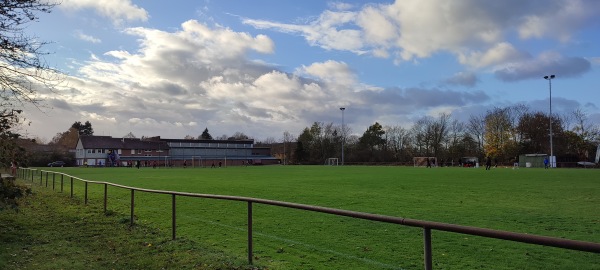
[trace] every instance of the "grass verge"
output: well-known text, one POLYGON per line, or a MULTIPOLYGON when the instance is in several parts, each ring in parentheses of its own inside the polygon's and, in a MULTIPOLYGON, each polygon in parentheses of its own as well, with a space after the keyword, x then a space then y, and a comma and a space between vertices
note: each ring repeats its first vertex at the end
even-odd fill
POLYGON ((46 188, 34 186, 34 194, 22 200, 19 212, 9 211, 0 211, 0 269, 153 269, 259 269, 248 265, 244 258, 234 257, 217 250, 183 238, 173 241, 168 237, 169 233, 152 227, 138 224, 129 228, 129 219, 127 215, 109 211, 106 215, 100 207, 86 206, 78 199, 70 199, 66 194, 62 195, 46 188))

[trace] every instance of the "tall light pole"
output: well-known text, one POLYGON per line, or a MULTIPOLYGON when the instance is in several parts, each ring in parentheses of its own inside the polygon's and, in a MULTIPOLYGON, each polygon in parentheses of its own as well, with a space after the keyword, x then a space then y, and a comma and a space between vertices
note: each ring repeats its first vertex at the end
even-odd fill
POLYGON ((552 120, 552 94, 551 96, 552 90, 551 82, 555 77, 555 75, 550 75, 548 76, 544 76, 544 79, 548 80, 549 84, 549 115, 550 113, 549 120, 550 143, 550 168, 556 167, 555 166, 555 161, 553 153, 553 141, 552 120))
POLYGON ((344 122, 344 115, 345 107, 341 107, 340 109, 342 112, 342 147, 341 151, 342 165, 344 165, 344 143, 345 139, 344 122))

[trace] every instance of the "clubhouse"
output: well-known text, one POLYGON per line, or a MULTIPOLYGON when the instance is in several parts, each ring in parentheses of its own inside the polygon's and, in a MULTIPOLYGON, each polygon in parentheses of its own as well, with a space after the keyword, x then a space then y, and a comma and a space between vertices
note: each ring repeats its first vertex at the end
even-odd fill
POLYGON ((131 166, 139 162, 141 166, 180 166, 194 167, 227 166, 280 164, 280 160, 272 156, 268 147, 254 147, 254 139, 238 140, 199 140, 177 139, 163 139, 159 137, 142 138, 114 138, 110 136, 80 136, 75 150, 76 162, 78 166, 131 166))

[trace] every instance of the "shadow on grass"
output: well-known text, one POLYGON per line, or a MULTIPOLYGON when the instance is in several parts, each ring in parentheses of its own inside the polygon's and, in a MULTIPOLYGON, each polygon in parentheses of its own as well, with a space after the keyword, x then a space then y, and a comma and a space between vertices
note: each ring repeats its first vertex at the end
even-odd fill
POLYGON ((80 201, 41 187, 34 187, 34 193, 21 201, 20 211, 0 211, 0 269, 262 269, 247 264, 244 258, 235 257, 183 238, 172 241, 169 233, 144 225, 129 226, 129 216, 111 211, 104 213, 97 207, 83 205, 80 201))

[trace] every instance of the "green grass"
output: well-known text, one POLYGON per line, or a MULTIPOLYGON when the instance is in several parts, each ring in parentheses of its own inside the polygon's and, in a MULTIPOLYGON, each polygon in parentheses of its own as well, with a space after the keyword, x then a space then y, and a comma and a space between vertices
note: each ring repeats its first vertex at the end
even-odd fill
MULTIPOLYGON (((596 242, 600 242, 600 170, 556 169, 552 170, 496 168, 490 171, 470 168, 415 168, 393 167, 265 166, 261 167, 232 167, 217 169, 204 169, 55 168, 60 171, 86 179, 107 181, 137 187, 199 193, 245 196, 315 205, 394 216, 596 242)), ((423 269, 421 229, 263 205, 254 205, 255 264, 275 269, 423 269)), ((434 231, 433 236, 433 259, 435 269, 600 269, 600 257, 596 254, 434 231)), ((246 253, 246 203, 182 197, 177 199, 178 236, 204 243, 242 259, 246 253)), ((167 240, 170 236, 170 196, 137 192, 135 197, 137 223, 159 228, 167 240)), ((130 199, 128 191, 110 187, 108 209, 125 215, 129 213, 130 199)), ((103 186, 90 185, 89 205, 102 207, 103 186)), ((83 184, 76 181, 74 193, 79 199, 83 198, 83 184)), ((69 192, 68 179, 65 179, 65 193, 69 192)), ((39 175, 33 181, 39 183, 39 175)), ((57 177, 55 187, 59 186, 57 177)))
POLYGON ((172 241, 164 237, 165 232, 156 228, 143 225, 139 225, 129 228, 128 216, 110 211, 104 214, 101 207, 91 205, 83 208, 81 198, 70 199, 65 196, 59 196, 50 189, 37 187, 33 194, 20 201, 20 210, 16 212, 7 210, 0 212, 0 269, 130 269, 255 269, 242 259, 201 243, 184 239, 172 241))

